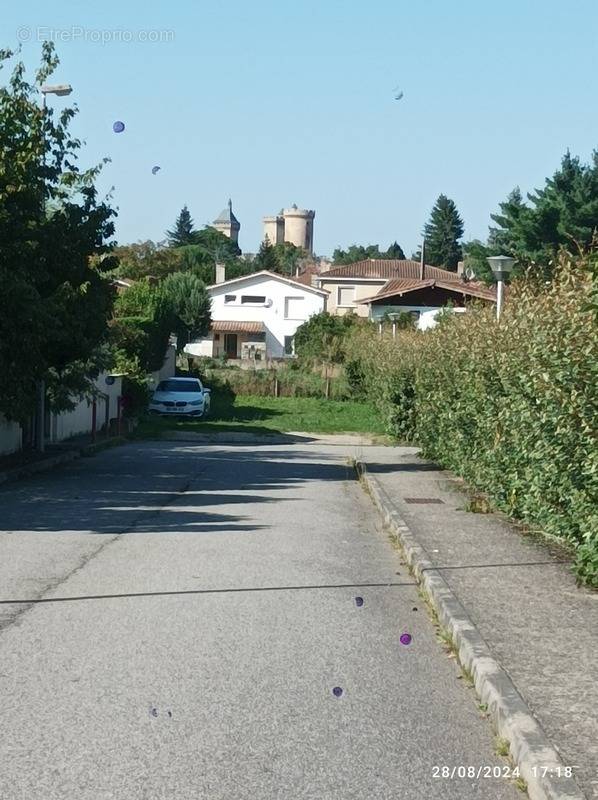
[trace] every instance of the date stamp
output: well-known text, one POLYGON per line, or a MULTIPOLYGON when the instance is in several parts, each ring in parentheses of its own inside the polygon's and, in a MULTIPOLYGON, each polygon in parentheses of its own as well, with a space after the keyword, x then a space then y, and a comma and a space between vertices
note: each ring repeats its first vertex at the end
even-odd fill
MULTIPOLYGON (((482 779, 491 778, 516 779, 521 777, 519 767, 512 767, 508 765, 434 765, 432 769, 432 777, 444 779, 482 779)), ((573 766, 532 766, 531 770, 534 777, 564 777, 569 778, 573 776, 573 766)))
POLYGON ((520 777, 520 772, 518 767, 513 767, 506 765, 462 765, 447 766, 449 765, 434 765, 432 769, 432 777, 446 779, 461 779, 465 778, 472 779, 492 778, 497 779, 504 778, 502 779, 516 778, 520 777))

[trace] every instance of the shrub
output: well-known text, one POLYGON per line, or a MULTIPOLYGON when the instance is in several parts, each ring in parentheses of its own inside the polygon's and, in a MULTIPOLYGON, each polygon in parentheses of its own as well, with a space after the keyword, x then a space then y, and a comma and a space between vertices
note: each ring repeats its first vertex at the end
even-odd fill
POLYGON ((442 324, 427 332, 398 331, 397 338, 359 333, 351 337, 347 349, 347 370, 357 379, 382 413, 388 430, 397 437, 421 444, 423 454, 464 477, 472 486, 488 493, 499 508, 547 533, 571 542, 577 549, 577 575, 588 584, 598 586, 598 452, 594 427, 598 414, 596 387, 598 356, 598 327, 595 320, 596 262, 588 257, 572 258, 563 253, 556 279, 548 285, 524 279, 514 282, 498 325, 493 307, 474 307, 466 313, 445 318, 442 324))

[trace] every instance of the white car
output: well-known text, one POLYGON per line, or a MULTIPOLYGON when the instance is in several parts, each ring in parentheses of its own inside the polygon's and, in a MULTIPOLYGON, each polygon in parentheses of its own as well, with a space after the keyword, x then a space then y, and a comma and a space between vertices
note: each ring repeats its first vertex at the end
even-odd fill
POLYGON ((210 389, 204 387, 198 378, 174 377, 161 381, 156 388, 149 405, 149 414, 158 414, 166 416, 181 416, 204 417, 209 413, 210 405, 210 389))

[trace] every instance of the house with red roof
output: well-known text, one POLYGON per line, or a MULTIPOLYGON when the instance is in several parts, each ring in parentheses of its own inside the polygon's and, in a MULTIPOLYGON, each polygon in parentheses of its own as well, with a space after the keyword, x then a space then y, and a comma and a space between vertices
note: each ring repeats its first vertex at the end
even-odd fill
POLYGON ((468 279, 462 271, 454 272, 423 264, 415 260, 383 259, 367 259, 352 264, 337 266, 314 277, 316 287, 328 292, 327 309, 330 313, 340 315, 352 313, 375 320, 407 312, 416 319, 420 330, 432 326, 439 311, 449 305, 456 312, 465 311, 469 303, 476 301, 496 303, 496 289, 473 279, 468 279))

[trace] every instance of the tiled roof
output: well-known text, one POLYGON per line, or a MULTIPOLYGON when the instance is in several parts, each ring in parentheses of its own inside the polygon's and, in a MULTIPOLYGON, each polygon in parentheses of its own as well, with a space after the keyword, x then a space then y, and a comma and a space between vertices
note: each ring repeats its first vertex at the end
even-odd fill
POLYGON ((390 279, 385 285, 381 287, 377 294, 364 298, 358 299, 358 303, 367 304, 387 298, 425 288, 437 287, 471 296, 494 301, 496 300, 496 293, 494 289, 484 286, 478 282, 457 280, 450 281, 430 279, 422 281, 418 279, 390 279))
POLYGON ((424 268, 424 279, 420 280, 421 268, 420 262, 414 260, 384 259, 368 259, 348 265, 338 266, 320 274, 319 278, 324 281, 327 277, 344 279, 350 282, 352 278, 370 278, 387 279, 387 283, 381 287, 377 294, 359 301, 361 303, 366 303, 396 294, 407 292, 434 285, 451 290, 459 291, 467 295, 496 301, 496 290, 478 281, 467 281, 455 272, 427 265, 424 268))
MULTIPOLYGON (((367 259, 351 264, 334 267, 320 275, 323 280, 328 277, 359 278, 387 278, 420 279, 420 262, 414 260, 386 259, 367 259)), ((461 278, 454 272, 427 265, 425 265, 424 274, 425 279, 449 280, 461 282, 461 278)))
POLYGON ((262 333, 265 329, 263 323, 258 321, 234 321, 212 320, 212 331, 217 332, 231 332, 254 333, 262 333))

